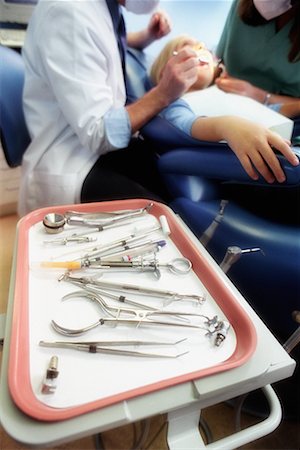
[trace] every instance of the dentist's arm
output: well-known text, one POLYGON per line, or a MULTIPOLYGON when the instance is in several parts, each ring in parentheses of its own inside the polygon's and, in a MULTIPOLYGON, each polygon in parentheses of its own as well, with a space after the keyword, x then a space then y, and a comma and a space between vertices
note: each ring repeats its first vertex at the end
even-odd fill
POLYGON ((135 102, 126 106, 130 121, 132 133, 136 132, 163 109, 186 92, 195 82, 197 78, 199 64, 195 52, 189 49, 185 49, 175 57, 170 59, 166 65, 159 83, 148 92, 141 98, 135 102))

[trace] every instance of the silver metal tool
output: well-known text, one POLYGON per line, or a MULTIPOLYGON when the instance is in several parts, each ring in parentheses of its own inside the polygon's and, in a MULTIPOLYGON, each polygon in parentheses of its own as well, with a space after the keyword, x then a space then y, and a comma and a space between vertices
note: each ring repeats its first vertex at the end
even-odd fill
MULTIPOLYGON (((86 257, 80 259, 68 261, 41 261, 40 266, 44 268, 63 268, 69 270, 76 270, 84 268, 102 269, 105 270, 113 268, 117 268, 125 270, 130 269, 135 269, 143 271, 146 271, 149 264, 147 259, 144 265, 144 255, 156 253, 167 244, 165 240, 153 240, 140 245, 134 246, 113 255, 96 256, 88 258, 86 257), (110 256, 114 258, 112 261, 109 260, 110 256), (142 259, 135 259, 140 257, 140 254, 142 259)), ((177 266, 183 266, 177 260, 177 266)), ((148 270, 152 271, 156 270, 150 267, 148 270)))
POLYGON ((207 316, 201 314, 186 312, 162 310, 153 310, 135 309, 123 306, 115 307, 107 304, 102 297, 94 292, 86 291, 82 291, 68 294, 62 298, 64 299, 68 299, 76 297, 84 297, 97 302, 101 309, 110 317, 101 317, 94 323, 78 329, 72 329, 64 327, 52 320, 51 324, 55 331, 66 336, 77 336, 83 334, 87 331, 93 329, 99 325, 103 325, 107 323, 116 325, 121 324, 134 324, 137 326, 144 324, 171 326, 177 326, 205 330, 209 336, 213 335, 215 331, 219 331, 220 327, 220 322, 217 316, 210 318, 207 316), (193 324, 187 321, 183 322, 181 316, 195 316, 203 318, 203 324, 193 324), (130 314, 132 317, 125 317, 130 314), (162 319, 167 316, 167 320, 162 319), (126 316, 122 317, 122 313, 126 316))
POLYGON ((200 239, 201 244, 205 247, 206 247, 214 235, 222 220, 223 220, 225 208, 227 206, 228 202, 227 200, 221 200, 218 213, 217 214, 214 218, 210 225, 208 227, 203 233, 200 239))
MULTIPOLYGON (((207 55, 200 50, 200 51, 195 52, 197 53, 197 58, 200 63, 204 65, 210 64, 209 63, 210 61, 207 55)), ((179 52, 177 51, 173 51, 173 56, 177 56, 179 52)))
POLYGON ((232 246, 228 247, 225 255, 222 262, 220 264, 220 268, 225 272, 223 273, 227 273, 234 263, 236 263, 240 258, 243 254, 247 254, 251 253, 260 252, 264 255, 264 253, 261 248, 258 247, 246 249, 241 249, 240 247, 236 246, 232 246))
MULTIPOLYGON (((44 244, 49 245, 66 245, 69 243, 75 243, 82 244, 91 242, 95 242, 98 238, 88 236, 89 232, 85 233, 74 233, 68 236, 50 240, 46 240, 45 239, 44 244)), ((90 233, 94 233, 98 231, 99 230, 94 230, 90 233)))
POLYGON ((130 244, 125 245, 113 250, 105 252, 99 255, 90 255, 87 257, 81 259, 85 260, 87 259, 96 261, 99 260, 105 261, 110 258, 116 261, 116 260, 127 261, 136 257, 145 255, 151 253, 157 253, 167 245, 166 241, 162 239, 153 239, 151 240, 146 240, 138 243, 130 244))
POLYGON ((219 321, 216 331, 215 346, 219 347, 226 338, 230 328, 230 323, 226 321, 219 321))
POLYGON ((113 282, 107 281, 105 280, 97 281, 91 278, 85 277, 76 277, 72 276, 67 272, 60 277, 58 281, 66 281, 70 282, 75 285, 82 287, 87 287, 98 288, 106 290, 121 291, 123 299, 127 298, 123 295, 124 291, 129 292, 140 295, 152 296, 162 298, 171 302, 184 300, 195 301, 199 304, 203 304, 205 302, 206 298, 205 294, 196 294, 180 293, 168 290, 153 288, 132 284, 113 282))
POLYGON ((83 256, 88 258, 100 255, 107 254, 113 254, 118 252, 120 248, 123 250, 127 250, 127 246, 135 242, 136 243, 146 238, 149 234, 153 234, 153 233, 161 230, 165 237, 170 234, 170 230, 166 216, 162 215, 159 218, 159 225, 155 225, 147 228, 141 229, 140 230, 103 245, 91 247, 85 251, 88 252, 83 256))
POLYGON ((101 353, 117 355, 132 356, 144 357, 175 358, 182 356, 188 352, 177 353, 176 355, 158 353, 148 352, 144 352, 136 350, 125 349, 121 347, 132 346, 138 347, 143 346, 174 346, 186 340, 186 338, 177 341, 169 342, 138 340, 93 341, 79 341, 75 342, 65 341, 40 341, 38 345, 45 347, 70 349, 92 353, 101 353))
POLYGON ((168 262, 162 263, 159 262, 155 255, 151 260, 144 257, 135 258, 129 261, 109 260, 101 258, 96 258, 92 259, 86 258, 81 261, 45 261, 41 262, 41 267, 48 268, 63 268, 69 270, 75 270, 87 268, 106 270, 117 269, 118 271, 123 270, 134 270, 140 272, 151 272, 159 279, 161 276, 160 268, 165 268, 177 275, 185 275, 191 271, 192 264, 188 258, 176 258, 168 262))
POLYGON ((47 233, 54 234, 61 232, 64 228, 65 224, 79 226, 94 228, 98 231, 102 231, 105 229, 117 226, 121 223, 127 222, 132 219, 143 215, 149 212, 154 203, 150 203, 144 207, 134 210, 128 210, 107 212, 89 213, 85 213, 73 211, 66 211, 65 214, 53 213, 48 213, 43 220, 43 224, 47 233))
POLYGON ((108 324, 115 325, 136 325, 137 327, 141 325, 154 325, 171 326, 191 328, 200 330, 204 330, 209 333, 210 337, 213 333, 205 326, 202 326, 188 323, 184 323, 173 321, 158 319, 156 318, 154 319, 147 316, 147 312, 143 312, 142 317, 125 318, 121 317, 108 317, 101 317, 95 322, 87 326, 77 329, 73 329, 61 326, 56 321, 52 320, 51 325, 55 331, 62 335, 67 336, 77 336, 81 335, 90 330, 102 325, 108 324))
POLYGON ((119 305, 115 306, 107 303, 102 296, 107 296, 110 298, 115 297, 114 295, 110 295, 103 291, 101 294, 99 292, 95 292, 95 290, 86 289, 70 293, 64 296, 61 300, 67 300, 72 298, 76 298, 83 297, 95 302, 99 305, 103 312, 112 317, 118 318, 123 314, 132 315, 137 318, 143 319, 145 317, 151 318, 151 316, 159 315, 162 316, 167 316, 182 320, 182 317, 187 316, 191 316, 200 317, 205 320, 205 325, 213 326, 215 328, 219 323, 216 316, 212 319, 205 315, 193 312, 185 311, 174 311, 166 309, 148 308, 150 307, 136 309, 129 306, 119 305))
POLYGON ((154 259, 149 260, 143 257, 141 257, 128 261, 108 260, 106 259, 102 260, 102 258, 92 260, 86 259, 81 263, 81 268, 88 267, 95 269, 104 269, 102 270, 115 269, 129 270, 133 269, 141 272, 151 272, 159 279, 161 276, 160 268, 166 268, 176 275, 184 275, 190 272, 192 265, 190 261, 187 258, 179 257, 165 263, 160 263, 154 255, 154 259))
POLYGON ((45 376, 42 383, 41 393, 44 394, 54 394, 57 387, 56 379, 57 379, 59 373, 58 368, 58 357, 56 356, 52 356, 49 363, 45 376))
MULTIPOLYGON (((77 259, 86 258, 90 258, 107 254, 113 254, 125 249, 125 247, 134 243, 143 242, 151 234, 160 231, 166 236, 170 235, 171 231, 167 219, 165 215, 161 215, 159 218, 159 224, 148 227, 142 228, 110 242, 103 244, 90 246, 80 251, 80 255, 78 255, 78 249, 64 253, 61 257, 77 253, 77 259)), ((66 244, 68 241, 68 236, 59 239, 55 239, 44 241, 47 244, 66 244)), ((93 232, 98 232, 98 230, 89 230, 88 232, 82 233, 72 233, 70 236, 70 242, 78 236, 80 242, 80 236, 92 233, 93 232)))

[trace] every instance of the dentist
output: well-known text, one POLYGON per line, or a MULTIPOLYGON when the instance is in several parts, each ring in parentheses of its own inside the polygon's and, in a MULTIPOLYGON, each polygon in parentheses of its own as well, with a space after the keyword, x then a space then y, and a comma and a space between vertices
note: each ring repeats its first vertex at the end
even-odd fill
MULTIPOLYGON (((22 53, 25 65, 24 106, 25 117, 32 140, 23 157, 19 204, 19 214, 23 215, 37 208, 52 205, 141 197, 145 198, 164 199, 166 194, 156 169, 155 149, 149 149, 143 140, 132 136, 149 120, 186 91, 196 80, 198 63, 195 52, 186 49, 180 57, 169 62, 159 83, 135 103, 126 105, 126 81, 124 77, 126 35, 121 10, 122 6, 135 14, 147 14, 153 11, 158 4, 157 0, 40 0, 35 9, 29 25, 22 53)), ((169 19, 161 12, 154 12, 151 18, 148 27, 140 32, 127 35, 127 45, 141 49, 170 32, 169 19)))

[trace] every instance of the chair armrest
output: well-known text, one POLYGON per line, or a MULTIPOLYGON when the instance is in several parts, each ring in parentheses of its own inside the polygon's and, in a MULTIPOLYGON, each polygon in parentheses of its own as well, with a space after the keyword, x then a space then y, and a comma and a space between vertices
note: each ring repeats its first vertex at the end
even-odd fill
POLYGON ((143 127, 140 134, 147 140, 151 141, 155 145, 155 149, 161 154, 173 149, 184 148, 198 148, 203 145, 209 148, 228 148, 228 145, 224 143, 218 143, 210 142, 194 139, 160 116, 156 116, 143 127))
MULTIPOLYGON (((196 148, 180 148, 168 152, 160 156, 158 164, 161 174, 184 175, 193 176, 236 183, 261 185, 264 186, 268 185, 261 176, 256 182, 250 178, 244 170, 235 154, 230 150, 228 146, 219 144, 213 145, 209 143, 209 146, 201 144, 196 148)), ((296 167, 291 165, 281 154, 278 158, 283 169, 286 175, 286 181, 284 184, 275 182, 271 186, 300 186, 300 165, 296 167)))

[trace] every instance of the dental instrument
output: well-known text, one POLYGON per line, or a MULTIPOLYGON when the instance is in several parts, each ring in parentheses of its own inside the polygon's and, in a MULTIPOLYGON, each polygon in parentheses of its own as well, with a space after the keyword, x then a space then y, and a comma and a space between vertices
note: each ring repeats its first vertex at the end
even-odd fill
POLYGON ((61 348, 70 349, 92 353, 100 353, 120 355, 131 356, 177 358, 189 352, 176 353, 176 355, 145 352, 134 350, 130 350, 122 348, 118 348, 116 347, 133 346, 174 346, 186 340, 185 338, 172 342, 164 341, 166 342, 158 341, 137 340, 101 341, 79 341, 75 342, 65 341, 40 341, 39 345, 43 347, 54 348, 61 348))
POLYGON ((47 245, 49 244, 52 245, 66 245, 69 243, 77 243, 79 244, 93 242, 97 241, 97 237, 91 237, 87 236, 88 234, 98 232, 98 230, 91 230, 90 232, 80 233, 74 233, 68 236, 55 239, 51 240, 44 240, 43 243, 47 245))
POLYGON ((41 393, 44 394, 51 394, 55 393, 57 387, 56 378, 57 378, 59 373, 58 368, 58 357, 56 356, 52 356, 49 363, 45 376, 42 382, 41 393))
MULTIPOLYGON (((132 233, 124 236, 115 240, 101 245, 95 246, 91 246, 82 250, 81 255, 77 259, 84 258, 82 257, 89 258, 95 256, 102 255, 105 253, 109 252, 113 253, 113 249, 117 252, 119 247, 124 247, 135 242, 140 241, 145 238, 149 235, 155 232, 160 231, 166 236, 170 235, 171 232, 166 216, 162 215, 158 219, 160 224, 137 230, 132 233)), ((68 238, 57 239, 44 241, 44 243, 49 244, 65 244, 68 238)), ((78 252, 78 250, 73 250, 61 255, 62 257, 73 254, 78 252)), ((70 237, 80 236, 80 234, 72 234, 70 237)))
MULTIPOLYGON (((106 281, 107 280, 97 281, 91 278, 85 277, 77 277, 71 276, 69 272, 67 272, 59 277, 59 281, 67 281, 72 283, 78 286, 93 287, 93 288, 106 289, 116 291, 126 291, 131 292, 138 295, 144 295, 158 297, 166 299, 164 300, 169 300, 169 302, 175 301, 186 300, 195 301, 199 304, 203 304, 205 302, 206 298, 205 294, 197 295, 199 294, 183 294, 173 291, 155 288, 151 288, 139 285, 122 283, 106 281)), ((126 299, 123 295, 121 296, 126 299)))
POLYGON ((206 230, 205 230, 200 238, 200 241, 205 248, 214 235, 218 227, 222 221, 224 217, 224 212, 226 207, 228 203, 228 200, 221 200, 218 213, 217 214, 214 218, 213 220, 206 230))
MULTIPOLYGON (((196 52, 197 54, 197 58, 200 63, 206 65, 207 63, 208 65, 210 61, 209 58, 205 55, 201 54, 201 52, 196 52)), ((177 56, 179 52, 177 51, 173 51, 173 56, 177 56)))
POLYGON ((148 203, 145 207, 134 210, 115 211, 111 212, 88 213, 84 213, 73 211, 66 211, 65 214, 53 213, 49 213, 44 216, 43 223, 46 232, 50 234, 55 234, 61 232, 64 228, 64 224, 91 227, 98 231, 102 231, 105 229, 117 226, 121 223, 127 222, 132 219, 139 217, 149 212, 153 205, 153 203, 148 203))
POLYGON ((119 318, 121 314, 133 315, 134 317, 142 319, 156 315, 166 315, 175 317, 177 319, 183 320, 183 316, 193 316, 200 317, 205 320, 204 324, 209 327, 213 327, 214 330, 217 326, 219 332, 219 322, 216 315, 211 319, 207 316, 202 314, 186 311, 175 311, 162 309, 152 308, 147 307, 142 309, 135 309, 130 307, 124 306, 114 306, 110 305, 104 300, 103 295, 106 295, 111 298, 114 298, 114 296, 107 295, 104 291, 100 293, 90 289, 88 290, 83 290, 70 293, 65 295, 62 299, 64 301, 72 298, 76 298, 83 297, 97 303, 104 312, 108 315, 112 317, 119 318))
POLYGON ((64 268, 68 270, 78 270, 83 268, 87 268, 107 270, 113 269, 126 270, 135 270, 139 272, 151 272, 159 279, 161 276, 160 268, 166 268, 171 272, 177 275, 184 275, 190 272, 192 265, 190 261, 186 258, 181 257, 175 258, 168 262, 160 263, 155 256, 151 261, 142 256, 136 259, 130 260, 108 260, 100 258, 96 258, 92 260, 88 259, 84 259, 83 261, 47 261, 41 262, 41 267, 46 268, 64 268))
POLYGON ((206 336, 212 337, 218 330, 219 320, 215 317, 209 320, 209 324, 206 326, 188 323, 179 322, 154 318, 154 319, 148 316, 154 312, 148 311, 142 311, 138 317, 127 318, 123 317, 99 317, 97 321, 91 324, 81 328, 73 329, 61 326, 55 321, 51 319, 51 325, 54 330, 60 334, 69 337, 82 335, 88 331, 100 326, 107 324, 119 325, 120 324, 141 326, 142 324, 149 325, 154 325, 182 327, 190 328, 195 329, 202 330, 206 331, 206 336), (215 329, 211 329, 213 325, 215 329))
POLYGON ((113 306, 106 303, 102 296, 94 291, 82 290, 67 294, 61 299, 63 300, 82 297, 97 302, 101 309, 108 317, 100 317, 96 323, 77 329, 65 328, 53 320, 51 322, 53 329, 59 333, 66 336, 75 336, 80 335, 98 326, 106 323, 118 325, 119 324, 135 324, 139 326, 142 324, 149 324, 187 327, 205 330, 207 335, 211 337, 218 332, 215 342, 215 346, 219 346, 226 337, 227 332, 229 328, 229 323, 225 334, 225 322, 219 320, 216 315, 211 318, 203 314, 191 313, 187 311, 170 311, 162 309, 149 310, 141 309, 136 309, 124 306, 113 306), (200 317, 204 320, 202 324, 193 324, 186 320, 181 316, 193 316, 200 317), (163 320, 158 316, 166 316, 174 320, 163 320), (222 333, 222 338, 217 338, 222 333), (128 318, 126 315, 133 316, 128 318))
POLYGON ((229 247, 228 247, 225 255, 221 263, 220 264, 220 268, 224 271, 222 272, 227 273, 229 271, 233 264, 237 262, 243 254, 246 254, 258 252, 262 253, 263 257, 265 255, 262 249, 258 247, 243 249, 237 246, 231 246, 229 247))

